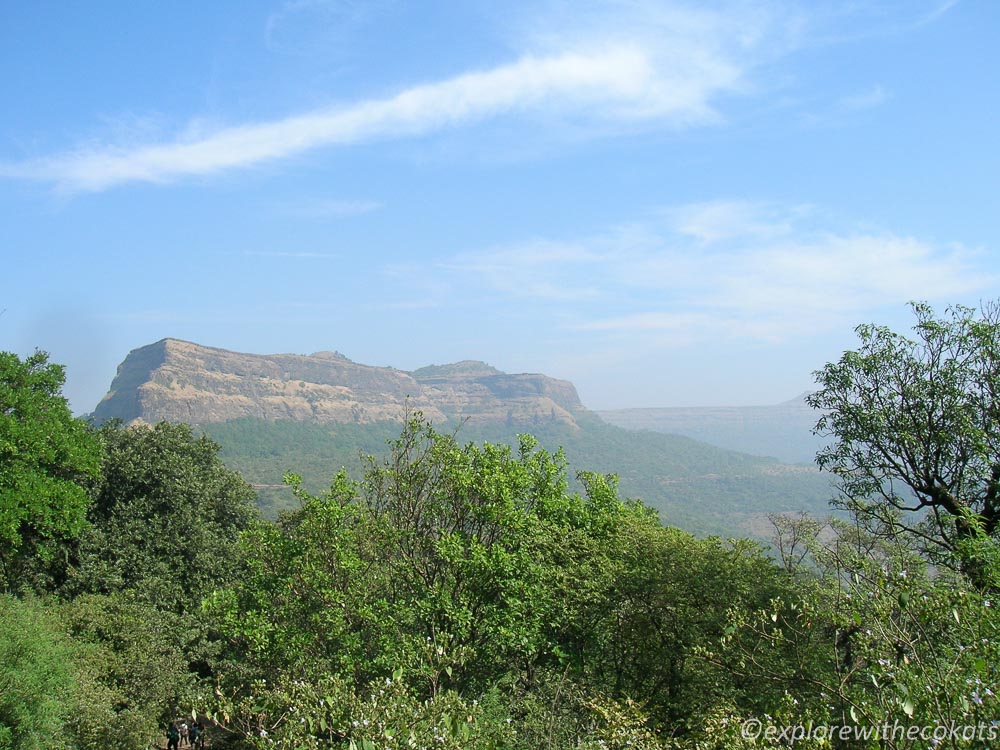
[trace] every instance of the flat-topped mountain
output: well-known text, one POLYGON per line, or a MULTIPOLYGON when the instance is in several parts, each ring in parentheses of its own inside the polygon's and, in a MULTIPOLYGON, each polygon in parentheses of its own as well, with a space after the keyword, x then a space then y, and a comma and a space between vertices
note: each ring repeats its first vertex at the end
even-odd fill
POLYGON ((482 362, 469 361, 425 367, 412 372, 355 363, 338 352, 320 352, 310 355, 284 354, 263 355, 239 353, 169 338, 131 351, 120 366, 108 393, 92 414, 98 422, 117 417, 127 423, 167 421, 206 424, 248 418, 326 423, 366 424, 401 419, 407 410, 420 410, 433 422, 456 420, 500 422, 525 426, 555 422, 576 426, 576 417, 585 411, 572 384, 537 374, 506 374, 482 362))

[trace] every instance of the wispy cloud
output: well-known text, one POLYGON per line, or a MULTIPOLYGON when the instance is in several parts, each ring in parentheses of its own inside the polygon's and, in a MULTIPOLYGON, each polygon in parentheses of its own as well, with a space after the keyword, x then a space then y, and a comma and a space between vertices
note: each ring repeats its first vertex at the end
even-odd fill
POLYGON ((577 244, 561 243, 537 240, 511 247, 498 248, 478 253, 464 253, 435 265, 435 270, 461 277, 485 279, 494 290, 513 297, 543 299, 555 301, 598 299, 602 293, 598 284, 582 279, 572 282, 560 273, 560 269, 578 268, 582 266, 601 266, 608 260, 600 251, 577 244))
POLYGON ((722 201, 667 208, 651 219, 612 229, 604 234, 563 243, 534 240, 518 246, 464 254, 438 265, 455 287, 480 296, 484 291, 558 314, 575 330, 634 336, 675 344, 731 338, 782 341, 858 320, 873 310, 902 305, 911 299, 959 300, 997 282, 983 271, 978 252, 959 245, 944 245, 883 231, 865 230, 833 222, 811 207, 737 201, 722 201))
MULTIPOLYGON (((66 193, 100 191, 131 182, 165 183, 184 178, 215 175, 293 158, 318 149, 342 148, 373 141, 417 138, 506 117, 530 123, 541 117, 550 137, 563 125, 576 137, 582 124, 604 135, 646 124, 677 128, 724 122, 722 106, 725 95, 751 95, 776 84, 759 85, 756 72, 804 45, 820 43, 817 26, 842 26, 851 31, 868 17, 853 4, 831 4, 838 12, 824 12, 779 0, 721 0, 703 5, 669 0, 605 0, 568 3, 552 0, 502 14, 512 29, 510 61, 398 89, 393 95, 363 96, 349 103, 309 110, 271 121, 224 125, 197 117, 172 138, 93 141, 69 150, 15 162, 0 163, 0 177, 44 182, 66 193)), ((324 28, 352 27, 372 17, 370 3, 291 0, 269 19, 265 35, 272 45, 288 25, 310 28, 318 14, 324 28)), ((843 101, 846 107, 871 107, 885 97, 878 87, 843 101)), ((954 5, 952 1, 938 2, 920 18, 920 24, 935 20, 954 5)), ((886 14, 892 19, 913 19, 905 5, 886 14)))
POLYGON ((664 212, 669 224, 676 233, 693 238, 703 244, 715 243, 724 240, 741 238, 770 239, 789 234, 792 230, 794 218, 808 211, 808 207, 782 207, 744 201, 714 201, 669 208, 664 212))
POLYGON ((97 191, 130 181, 162 182, 184 176, 205 175, 289 157, 323 146, 346 145, 383 138, 415 136, 489 117, 538 109, 577 109, 583 112, 599 111, 611 118, 670 117, 683 121, 706 119, 710 114, 709 97, 733 82, 737 72, 725 69, 703 70, 704 76, 672 89, 661 78, 642 48, 619 47, 543 58, 527 56, 512 64, 486 71, 466 74, 445 81, 409 88, 390 98, 364 101, 345 108, 312 112, 273 122, 231 127, 199 139, 125 149, 113 147, 70 152, 18 165, 0 165, 0 175, 52 182, 67 191, 97 191))
POLYGON ((527 50, 508 63, 402 89, 393 95, 359 100, 351 104, 315 110, 268 122, 249 123, 210 130, 200 121, 172 140, 135 145, 91 145, 19 163, 0 164, 0 176, 47 182, 64 191, 99 191, 128 182, 162 183, 185 177, 210 175, 293 157, 320 148, 340 147, 383 139, 413 138, 505 116, 528 118, 538 115, 606 126, 651 121, 680 127, 717 120, 715 101, 723 94, 741 90, 764 31, 725 12, 680 10, 672 5, 610 3, 622 13, 613 23, 596 24, 592 14, 580 13, 589 21, 575 28, 531 35, 520 45, 527 50))

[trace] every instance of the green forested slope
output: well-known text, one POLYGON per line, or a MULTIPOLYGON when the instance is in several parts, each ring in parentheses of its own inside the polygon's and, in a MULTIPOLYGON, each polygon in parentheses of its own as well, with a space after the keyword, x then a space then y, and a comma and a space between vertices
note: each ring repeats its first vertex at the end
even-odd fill
MULTIPOLYGON (((593 416, 579 418, 580 429, 556 423, 535 426, 530 430, 549 451, 564 448, 572 476, 578 469, 618 474, 622 495, 639 499, 659 512, 662 521, 695 532, 728 536, 768 534, 766 513, 803 510, 823 514, 831 494, 828 477, 809 467, 785 465, 769 459, 729 451, 675 435, 626 430, 608 424, 593 416)), ((301 475, 307 487, 316 492, 324 488, 339 468, 360 469, 359 454, 384 454, 386 440, 398 435, 399 423, 389 422, 368 425, 279 422, 244 419, 204 426, 207 433, 222 445, 222 459, 257 486, 262 510, 268 517, 295 504, 289 491, 281 486, 283 474, 289 470, 301 475)), ((487 424, 437 425, 443 431, 457 430, 458 442, 516 442, 516 430, 500 423, 487 424)))

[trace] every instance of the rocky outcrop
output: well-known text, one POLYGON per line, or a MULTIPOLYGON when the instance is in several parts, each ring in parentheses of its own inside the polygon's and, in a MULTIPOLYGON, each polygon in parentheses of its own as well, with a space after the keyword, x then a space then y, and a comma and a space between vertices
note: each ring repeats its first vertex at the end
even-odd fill
POLYGON ((93 412, 98 422, 117 417, 126 422, 154 422, 163 420, 196 424, 222 422, 243 417, 278 420, 367 423, 402 419, 407 411, 421 410, 433 422, 466 419, 473 421, 503 421, 516 425, 533 425, 554 420, 575 426, 575 416, 584 411, 573 384, 535 374, 509 375, 480 362, 466 361, 448 365, 426 367, 411 373, 393 369, 359 364, 336 352, 321 352, 306 356, 291 354, 261 355, 238 353, 173 339, 166 339, 130 352, 120 367, 109 392, 93 412))

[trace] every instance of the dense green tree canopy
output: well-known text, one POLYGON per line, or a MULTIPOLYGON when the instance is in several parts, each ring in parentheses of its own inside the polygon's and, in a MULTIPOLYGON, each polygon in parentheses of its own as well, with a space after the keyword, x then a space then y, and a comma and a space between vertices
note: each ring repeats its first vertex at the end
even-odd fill
POLYGON ((50 557, 56 544, 78 534, 84 526, 89 497, 83 485, 97 476, 99 465, 99 447, 84 423, 72 417, 67 403, 60 392, 65 379, 62 366, 49 363, 46 353, 37 352, 23 360, 10 352, 0 352, 0 590, 25 583, 17 581, 20 563, 33 556, 50 557))
POLYGON ((135 716, 118 710, 127 697, 104 682, 104 661, 111 654, 100 645, 83 643, 67 633, 61 608, 56 604, 31 597, 21 600, 9 595, 0 595, 0 746, 4 750, 97 750, 109 745, 109 729, 114 727, 114 745, 129 750, 144 750, 148 745, 148 727, 136 727, 135 716))
POLYGON ((151 427, 140 425, 125 427, 113 422, 104 425, 97 433, 103 453, 100 480, 95 484, 89 518, 91 524, 80 537, 77 563, 65 590, 69 592, 109 593, 127 590, 158 608, 175 612, 197 611, 202 597, 233 575, 235 540, 254 516, 253 489, 236 473, 226 468, 218 458, 218 446, 206 437, 196 435, 188 425, 161 423, 151 427))
POLYGON ((342 472, 324 496, 310 496, 290 477, 303 506, 276 526, 261 523, 243 536, 244 574, 235 585, 212 595, 206 612, 229 646, 217 666, 220 712, 232 726, 266 746, 331 747, 352 740, 390 747, 437 742, 456 747, 508 747, 625 746, 629 740, 652 743, 655 732, 688 732, 723 693, 735 703, 758 700, 695 652, 722 637, 730 608, 759 608, 788 590, 788 578, 751 543, 728 544, 663 527, 643 505, 619 498, 614 476, 582 474, 583 494, 569 493, 564 457, 541 450, 528 435, 517 446, 464 444, 415 418, 392 444, 387 459, 371 459, 365 477, 354 483, 342 472), (358 715, 371 717, 370 726, 356 725, 358 715), (455 711, 469 719, 451 723, 455 711))
POLYGON ((69 722, 76 686, 70 662, 72 648, 37 603, 20 601, 0 594, 0 662, 3 666, 0 682, 0 748, 16 750, 65 746, 69 739, 69 722))

